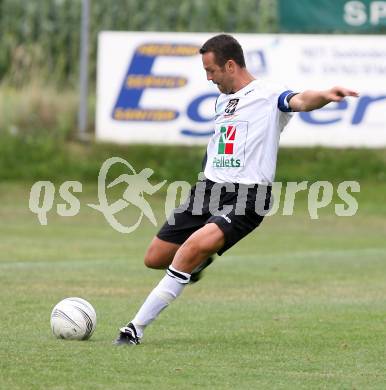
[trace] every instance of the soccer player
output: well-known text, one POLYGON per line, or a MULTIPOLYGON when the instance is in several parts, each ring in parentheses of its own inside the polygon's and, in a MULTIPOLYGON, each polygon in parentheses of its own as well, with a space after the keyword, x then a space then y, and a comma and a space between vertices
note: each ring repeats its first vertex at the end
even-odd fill
POLYGON ((339 102, 347 96, 358 96, 357 92, 338 86, 322 91, 309 90, 298 93, 253 77, 246 68, 242 47, 231 35, 221 34, 211 38, 201 47, 200 52, 207 79, 217 85, 221 93, 215 104, 215 131, 208 144, 204 167, 204 175, 191 190, 190 195, 185 203, 177 208, 152 241, 145 256, 145 265, 151 268, 166 269, 166 274, 151 292, 131 322, 121 328, 115 344, 135 345, 140 343, 145 329, 168 305, 178 297, 189 282, 198 280, 203 268, 211 263, 213 254, 221 255, 258 226, 262 221, 270 202, 271 186, 274 179, 280 134, 294 112, 315 110, 331 102, 339 102))

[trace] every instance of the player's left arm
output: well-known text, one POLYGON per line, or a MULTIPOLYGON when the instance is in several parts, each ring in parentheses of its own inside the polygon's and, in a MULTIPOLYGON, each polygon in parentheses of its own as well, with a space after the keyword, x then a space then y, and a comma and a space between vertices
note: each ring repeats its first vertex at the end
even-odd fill
POLYGON ((338 102, 342 101, 345 97, 349 96, 358 97, 360 93, 340 86, 336 86, 332 88, 324 91, 309 90, 293 95, 290 99, 288 103, 289 107, 294 111, 298 112, 307 111, 311 111, 322 107, 331 102, 338 102))

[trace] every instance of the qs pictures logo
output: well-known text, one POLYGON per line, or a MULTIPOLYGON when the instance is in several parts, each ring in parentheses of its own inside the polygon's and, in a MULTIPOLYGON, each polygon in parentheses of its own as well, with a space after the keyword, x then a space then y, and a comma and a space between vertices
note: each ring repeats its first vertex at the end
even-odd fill
MULTIPOLYGON (((131 164, 119 157, 111 157, 105 161, 101 167, 98 177, 98 204, 89 203, 87 206, 101 213, 110 226, 119 233, 128 234, 137 229, 145 217, 151 223, 157 227, 157 220, 148 199, 165 185, 166 180, 153 185, 149 180, 154 172, 151 168, 143 168, 138 174, 131 164), (119 163, 125 172, 112 179, 112 167, 119 163), (135 216, 129 222, 121 223, 119 217, 135 216), (112 194, 111 189, 117 185, 121 186, 112 194)), ((281 200, 284 199, 282 207, 282 215, 293 215, 296 194, 300 191, 308 191, 308 209, 311 219, 319 219, 318 210, 325 208, 334 200, 334 188, 332 184, 326 181, 310 183, 304 182, 273 183, 272 188, 274 201, 271 210, 265 215, 270 216, 278 212, 281 200)), ((49 181, 38 181, 31 186, 29 201, 29 210, 36 215, 40 224, 44 226, 48 225, 48 215, 53 209, 56 192, 55 185, 49 181)), ((164 189, 165 200, 164 207, 165 217, 170 225, 175 225, 175 215, 183 212, 189 208, 190 202, 186 202, 192 190, 191 185, 184 181, 176 181, 168 184, 164 189)), ((74 217, 80 212, 81 206, 80 198, 74 194, 82 192, 82 183, 75 181, 66 181, 60 185, 58 192, 60 200, 56 205, 56 213, 62 217, 74 217)), ((335 203, 335 215, 345 217, 355 215, 358 209, 358 202, 351 193, 360 191, 360 183, 353 181, 343 181, 336 189, 336 195, 343 203, 335 203)), ((229 191, 234 191, 234 183, 215 183, 211 191, 210 210, 213 215, 224 215, 223 205, 220 207, 220 195, 224 187, 229 191)), ((196 210, 197 205, 202 205, 204 201, 206 181, 205 175, 200 171, 194 197, 193 211, 198 215, 200 207, 196 210)), ((245 212, 246 191, 251 185, 242 185, 241 195, 237 200, 236 209, 239 216, 245 212)), ((260 213, 269 210, 261 210, 261 203, 256 196, 255 212, 260 213)), ((232 157, 228 162, 236 159, 232 157)))

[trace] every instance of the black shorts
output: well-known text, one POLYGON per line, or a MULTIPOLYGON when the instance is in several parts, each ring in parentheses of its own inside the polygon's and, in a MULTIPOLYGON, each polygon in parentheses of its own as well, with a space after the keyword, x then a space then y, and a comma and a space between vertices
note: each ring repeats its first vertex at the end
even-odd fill
POLYGON ((223 231, 225 238, 225 245, 217 252, 220 256, 227 250, 260 225, 271 204, 271 186, 257 185, 247 185, 236 183, 215 183, 207 179, 196 183, 192 188, 186 201, 174 210, 156 236, 160 239, 177 244, 183 244, 190 235, 208 223, 215 223, 223 231))

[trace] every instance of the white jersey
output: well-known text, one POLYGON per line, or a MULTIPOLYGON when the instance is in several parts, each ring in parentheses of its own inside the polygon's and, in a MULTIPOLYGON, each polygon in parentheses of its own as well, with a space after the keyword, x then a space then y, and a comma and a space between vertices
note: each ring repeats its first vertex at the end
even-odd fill
POLYGON ((276 86, 268 82, 260 80, 255 80, 234 94, 221 94, 216 102, 215 131, 207 147, 207 159, 204 173, 207 178, 214 182, 228 182, 248 184, 271 184, 274 180, 280 134, 291 118, 292 114, 288 104, 288 97, 293 96, 293 92, 276 86))

